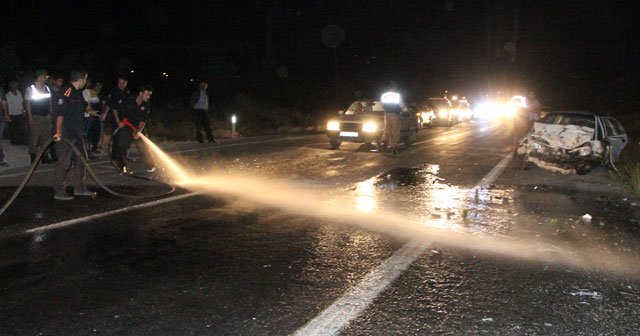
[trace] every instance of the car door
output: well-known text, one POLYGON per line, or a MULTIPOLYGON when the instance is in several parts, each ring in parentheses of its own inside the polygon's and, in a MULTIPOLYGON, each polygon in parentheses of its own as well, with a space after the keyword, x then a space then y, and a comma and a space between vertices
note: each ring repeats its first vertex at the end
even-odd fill
POLYGON ((628 141, 628 137, 625 130, 621 123, 617 120, 613 118, 609 117, 602 118, 604 126, 605 126, 606 134, 605 140, 611 145, 611 149, 613 157, 616 158, 618 157, 626 145, 628 141))

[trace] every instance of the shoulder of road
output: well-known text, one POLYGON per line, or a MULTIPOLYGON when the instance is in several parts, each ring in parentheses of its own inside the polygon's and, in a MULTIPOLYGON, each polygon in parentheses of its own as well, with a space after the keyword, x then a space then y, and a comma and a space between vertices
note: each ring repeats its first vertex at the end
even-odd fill
MULTIPOLYGON (((302 133, 285 136, 280 135, 276 136, 263 136, 246 138, 224 139, 218 139, 218 143, 214 144, 208 143, 200 143, 193 141, 158 141, 157 145, 162 149, 169 152, 178 151, 195 151, 212 147, 224 147, 275 141, 283 140, 291 138, 295 138, 312 136, 317 134, 302 133)), ((27 145, 12 145, 9 140, 1 139, 5 160, 9 166, 0 166, 0 176, 25 171, 31 166, 31 162, 27 145)), ((98 154, 98 158, 90 161, 90 163, 95 162, 103 162, 109 160, 108 149, 105 145, 102 152, 98 154)), ((54 168, 54 164, 40 164, 38 169, 54 168)), ((131 152, 135 153, 137 151, 135 146, 131 146, 131 152)))

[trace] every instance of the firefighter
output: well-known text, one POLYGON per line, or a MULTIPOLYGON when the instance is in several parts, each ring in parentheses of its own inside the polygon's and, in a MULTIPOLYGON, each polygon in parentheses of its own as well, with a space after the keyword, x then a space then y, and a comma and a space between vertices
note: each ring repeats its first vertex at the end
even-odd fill
POLYGON ((60 106, 55 125, 56 129, 52 140, 56 141, 56 152, 58 159, 54 172, 54 199, 59 200, 73 200, 75 196, 84 196, 95 197, 96 193, 88 190, 85 184, 86 168, 82 160, 86 161, 88 157, 87 154, 86 142, 83 136, 84 132, 84 113, 87 104, 82 94, 82 90, 86 84, 87 72, 82 69, 75 69, 71 71, 69 79, 70 84, 63 88, 63 93, 61 98, 57 102, 60 106), (74 191, 73 196, 68 194, 65 189, 65 182, 69 172, 73 169, 73 179, 74 191), (72 148, 66 141, 71 143, 80 151, 82 158, 75 153, 72 148), (63 139, 67 140, 65 141, 59 141, 63 139))
POLYGON ((394 91, 385 92, 381 97, 381 101, 383 105, 384 113, 384 121, 385 125, 384 128, 383 141, 385 149, 389 151, 394 155, 399 153, 397 146, 400 139, 401 125, 400 117, 401 107, 401 103, 400 94, 394 91))
POLYGON ((141 138, 141 134, 145 131, 146 121, 150 111, 150 106, 149 102, 153 89, 149 86, 142 86, 138 91, 137 95, 125 98, 120 104, 114 107, 118 111, 119 123, 118 129, 114 132, 113 141, 111 149, 111 159, 121 173, 127 173, 127 153, 132 143, 135 143, 139 153, 148 172, 153 172, 156 170, 155 163, 151 154, 141 138))

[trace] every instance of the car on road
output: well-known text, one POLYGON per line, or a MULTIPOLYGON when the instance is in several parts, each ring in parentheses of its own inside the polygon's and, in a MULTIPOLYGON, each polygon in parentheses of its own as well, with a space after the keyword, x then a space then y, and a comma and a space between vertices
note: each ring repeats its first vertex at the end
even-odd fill
POLYGON ((428 127, 432 126, 433 122, 435 119, 435 114, 433 110, 429 104, 425 102, 421 103, 416 103, 411 106, 412 111, 417 117, 420 128, 428 127))
POLYGON ((567 172, 574 170, 578 174, 585 174, 599 164, 611 165, 621 152, 628 142, 627 134, 622 124, 614 118, 600 115, 586 111, 554 111, 549 113, 543 118, 534 123, 530 131, 519 143, 516 154, 521 158, 523 169, 531 162, 543 168, 561 169, 567 172))
POLYGON ((448 126, 458 123, 458 116, 456 115, 451 102, 448 98, 429 98, 426 102, 433 112, 433 124, 443 125, 448 126))
MULTIPOLYGON (((338 149, 342 142, 352 142, 370 144, 375 144, 379 150, 382 145, 382 139, 384 128, 384 110, 381 102, 374 100, 358 100, 351 103, 348 109, 339 111, 337 116, 328 121, 326 131, 332 149, 338 149)), ((409 145, 415 141, 417 131, 419 130, 418 120, 414 113, 405 108, 400 112, 401 126, 401 140, 405 145, 409 145)))
POLYGON ((464 97, 460 99, 457 98, 454 100, 452 102, 454 112, 454 116, 457 116, 459 122, 468 121, 473 119, 473 113, 470 107, 470 105, 467 99, 464 97))

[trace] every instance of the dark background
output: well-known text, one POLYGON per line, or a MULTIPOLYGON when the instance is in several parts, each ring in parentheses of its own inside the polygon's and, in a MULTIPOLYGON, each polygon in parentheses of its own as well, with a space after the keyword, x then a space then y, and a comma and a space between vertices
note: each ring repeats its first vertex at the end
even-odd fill
POLYGON ((104 81, 108 90, 113 86, 118 73, 129 74, 131 87, 146 83, 155 85, 154 103, 183 103, 199 78, 208 78, 213 99, 221 110, 236 105, 239 99, 259 101, 312 114, 341 107, 356 96, 377 97, 391 81, 397 83, 408 101, 441 94, 446 90, 474 98, 498 90, 514 94, 536 89, 544 105, 561 108, 584 108, 611 114, 634 112, 639 106, 639 43, 634 30, 634 7, 631 2, 490 0, 472 1, 339 1, 320 0, 299 1, 140 1, 120 2, 96 1, 14 1, 11 8, 4 5, 0 41, 0 73, 4 79, 32 77, 34 69, 42 67, 66 75, 74 63, 84 66, 94 78, 104 81), (344 41, 336 48, 325 47, 322 38, 322 29, 331 24, 339 25, 345 33, 344 41))

